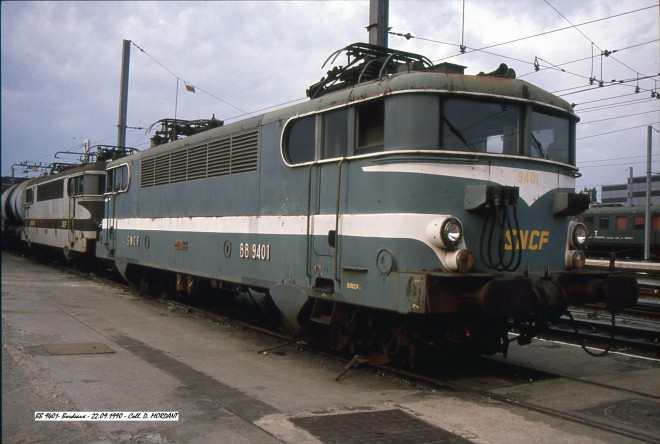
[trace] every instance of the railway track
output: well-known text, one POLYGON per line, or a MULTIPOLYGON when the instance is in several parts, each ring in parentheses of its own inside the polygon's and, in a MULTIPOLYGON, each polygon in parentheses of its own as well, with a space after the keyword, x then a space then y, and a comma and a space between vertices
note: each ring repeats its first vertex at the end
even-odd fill
POLYGON ((658 435, 651 431, 633 427, 629 427, 595 417, 588 413, 577 413, 550 407, 540 402, 531 401, 522 397, 499 393, 501 387, 531 384, 562 378, 570 381, 577 386, 592 387, 606 391, 617 391, 628 397, 632 396, 647 402, 651 405, 660 404, 660 397, 639 391, 626 389, 603 383, 585 380, 565 374, 561 374, 508 363, 496 358, 480 357, 465 357, 459 360, 441 358, 424 360, 425 364, 419 369, 411 370, 380 363, 377 357, 369 357, 356 355, 352 357, 327 350, 322 350, 300 341, 296 341, 285 335, 259 325, 247 319, 237 320, 227 313, 221 314, 176 300, 162 300, 161 303, 167 304, 169 310, 180 310, 186 313, 200 315, 219 322, 235 321, 244 327, 273 337, 276 343, 271 347, 256 352, 265 354, 274 353, 288 347, 322 353, 345 362, 344 371, 337 375, 337 381, 349 376, 351 371, 363 371, 382 372, 429 390, 440 390, 473 393, 506 404, 591 427, 643 442, 660 443, 658 435), (429 365, 428 361, 437 363, 429 365))
MULTIPOLYGON (((439 363, 435 365, 425 364, 414 371, 383 364, 369 357, 340 355, 327 350, 320 350, 302 342, 296 341, 265 324, 259 310, 238 310, 235 304, 217 304, 217 295, 207 297, 202 295, 177 299, 152 297, 153 302, 165 305, 170 312, 178 311, 193 316, 201 316, 215 322, 224 323, 230 322, 273 338, 273 346, 257 352, 275 354, 288 347, 305 350, 334 357, 346 363, 344 372, 337 375, 337 379, 351 376, 350 372, 359 371, 383 372, 430 390, 445 390, 476 394, 492 400, 545 415, 570 421, 619 435, 626 438, 645 442, 660 443, 659 434, 640 427, 630 427, 583 412, 573 412, 568 409, 555 408, 522 396, 509 394, 501 391, 502 387, 522 386, 560 379, 569 380, 577 387, 595 387, 599 390, 621 392, 623 397, 632 397, 651 406, 660 405, 660 397, 639 391, 623 389, 612 385, 584 380, 565 374, 540 370, 529 366, 514 365, 497 358, 475 357, 460 359, 430 359, 424 362, 439 363)), ((125 285, 99 277, 87 275, 90 279, 96 279, 127 289, 125 285)), ((71 269, 62 267, 67 272, 72 273, 71 269)), ((246 296, 246 301, 250 302, 251 298, 246 296)))
MULTIPOLYGON (((502 403, 519 407, 556 418, 570 421, 643 442, 659 443, 660 439, 656 433, 638 428, 619 425, 614 422, 598 419, 588 414, 583 414, 550 407, 540 402, 535 402, 519 397, 498 393, 497 387, 484 387, 482 379, 471 375, 467 377, 457 378, 453 374, 427 375, 400 369, 375 365, 375 367, 412 380, 421 381, 432 387, 474 393, 502 403)), ((531 384, 552 379, 560 379, 569 380, 577 386, 581 386, 606 390, 614 390, 622 393, 626 396, 633 396, 638 399, 648 401, 650 405, 656 404, 660 401, 659 397, 637 391, 624 389, 615 386, 581 379, 564 374, 549 373, 528 368, 510 365, 488 358, 480 358, 480 363, 473 364, 472 368, 488 369, 489 377, 494 373, 501 380, 500 384, 531 384)))
MULTIPOLYGON (((587 307, 593 311, 586 312, 582 310, 570 310, 578 315, 573 326, 567 318, 553 323, 543 337, 550 339, 557 338, 575 343, 579 343, 575 338, 576 326, 582 339, 590 341, 590 346, 599 348, 606 347, 610 341, 615 349, 620 348, 637 350, 641 354, 656 356, 660 356, 660 265, 652 264, 651 271, 658 267, 658 279, 649 277, 647 273, 648 269, 641 269, 639 265, 634 265, 636 272, 640 277, 640 300, 635 308, 626 310, 618 313, 613 341, 610 316, 610 312, 601 304, 594 304, 587 307)), ((196 308, 174 299, 168 301, 173 304, 181 304, 191 310, 200 310, 211 301, 217 301, 217 296, 207 300, 203 298, 196 298, 203 306, 196 308)), ((109 277, 102 275, 93 275, 104 282, 128 288, 117 276, 109 277)), ((240 310, 233 310, 232 318, 244 316, 245 303, 240 310)), ((55 263, 54 265, 67 272, 72 272, 71 268, 66 265, 55 263)), ((207 316, 212 317, 213 313, 208 311, 207 316)), ((253 302, 248 296, 247 302, 253 302)), ((603 266, 606 261, 601 261, 603 266)), ((633 265, 627 267, 632 269, 633 265)))
MULTIPOLYGON (((637 307, 618 313, 613 341, 611 338, 612 334, 610 312, 601 304, 594 304, 588 307, 593 311, 589 312, 570 310, 577 314, 575 324, 583 340, 588 340, 591 346, 601 348, 606 346, 611 341, 614 348, 633 349, 644 355, 660 356, 660 265, 651 264, 653 269, 658 268, 658 278, 650 278, 647 273, 648 269, 641 270, 638 265, 634 265, 636 272, 640 277, 640 301, 637 307)), ((579 343, 575 338, 575 328, 568 319, 563 319, 553 323, 543 337, 550 339, 557 338, 575 343, 579 343)), ((208 306, 210 301, 217 301, 217 297, 207 299, 201 298, 196 299, 203 306, 195 308, 191 305, 172 299, 168 303, 181 305, 189 310, 203 310, 204 305, 208 306)), ((117 276, 109 277, 102 275, 93 275, 104 282, 129 288, 117 276)), ((245 303, 240 310, 233 310, 232 318, 244 316, 245 303)), ((66 272, 72 272, 71 268, 64 264, 54 263, 66 272)), ((206 315, 210 317, 215 315, 209 310, 206 315)), ((253 302, 248 296, 247 302, 253 302)), ((601 261, 603 266, 606 261, 601 261)), ((627 267, 632 269, 633 265, 627 267)))
POLYGON ((546 337, 556 336, 565 339, 574 339, 576 327, 582 340, 587 340, 595 346, 601 347, 611 342, 613 346, 631 348, 660 356, 660 332, 657 323, 641 323, 637 320, 632 318, 619 318, 612 332, 612 323, 601 319, 588 319, 589 313, 582 313, 587 317, 571 320, 564 318, 551 324, 546 337))

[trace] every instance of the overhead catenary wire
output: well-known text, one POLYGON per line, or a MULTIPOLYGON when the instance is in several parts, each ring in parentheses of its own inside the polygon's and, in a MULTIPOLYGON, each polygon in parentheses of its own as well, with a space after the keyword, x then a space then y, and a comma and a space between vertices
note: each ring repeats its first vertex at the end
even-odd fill
MULTIPOLYGON (((534 74, 539 71, 549 69, 558 68, 583 61, 592 59, 592 56, 588 56, 566 62, 554 64, 546 61, 550 66, 539 66, 539 68, 527 73, 518 75, 517 78, 522 78, 534 74)), ((640 47, 646 45, 658 42, 660 39, 654 39, 649 41, 648 41, 613 50, 613 52, 618 52, 640 47)), ((538 57, 538 59, 544 61, 542 58, 538 57)), ((561 71, 566 72, 562 67, 561 71)), ((531 62, 525 61, 527 63, 531 62)))
MULTIPOLYGON (((622 166, 645 165, 647 164, 646 159, 646 155, 641 156, 636 156, 606 159, 577 161, 577 165, 580 170, 584 169, 599 168, 609 168, 617 166, 622 166)), ((653 157, 655 164, 660 158, 660 154, 654 152, 653 157)))
MULTIPOLYGON (((652 75, 640 75, 639 71, 635 70, 616 59, 620 63, 625 66, 636 74, 635 79, 629 79, 604 81, 602 71, 602 61, 603 55, 610 57, 617 52, 639 47, 647 44, 656 43, 660 38, 630 45, 626 45, 621 48, 612 50, 603 50, 597 45, 582 31, 577 27, 584 25, 658 7, 655 5, 641 8, 606 17, 577 24, 573 23, 553 6, 549 1, 543 0, 572 26, 548 31, 529 36, 475 49, 470 48, 470 52, 477 51, 488 54, 497 55, 485 49, 543 35, 568 29, 574 29, 599 49, 601 56, 601 78, 595 86, 586 88, 582 85, 563 91, 565 94, 554 93, 562 97, 584 93, 595 89, 620 85, 635 88, 635 92, 651 92, 651 97, 655 97, 657 93, 656 88, 640 87, 640 80, 654 80, 660 74, 652 75)), ((561 66, 576 62, 574 61, 559 65, 547 61, 542 58, 538 58, 548 66, 542 69, 553 69, 586 80, 592 85, 596 79, 593 74, 589 77, 570 71, 561 66)), ((507 60, 515 60, 521 63, 534 66, 536 73, 539 69, 537 58, 533 62, 505 56, 496 55, 507 60)), ((435 42, 452 46, 459 46, 461 55, 467 52, 464 42, 464 34, 465 28, 463 23, 461 41, 461 45, 456 45, 445 42, 435 42)), ((405 34, 392 33, 396 35, 403 36, 407 39, 418 38, 409 33, 405 34)), ((590 112, 596 108, 580 109, 579 112, 590 112)), ((607 105, 602 109, 608 109, 617 106, 627 106, 623 105, 607 105)), ((593 54, 589 57, 578 60, 593 59, 593 54)), ((573 103, 574 108, 581 104, 573 103)), ((645 103, 645 100, 638 103, 645 103)), ((423 40, 434 41, 430 39, 423 40)))
POLYGON ((591 165, 583 166, 578 161, 578 169, 582 170, 586 169, 597 168, 602 168, 620 166, 626 166, 643 165, 647 165, 647 161, 640 161, 638 162, 626 162, 616 163, 597 165, 591 165))
MULTIPOLYGON (((576 87, 566 89, 563 91, 574 90, 580 88, 579 90, 568 93, 562 94, 558 94, 558 91, 552 91, 551 93, 556 95, 559 97, 563 97, 571 95, 600 89, 608 87, 616 86, 620 86, 635 87, 632 85, 627 85, 630 83, 635 81, 635 79, 631 79, 629 80, 615 80, 610 82, 606 82, 602 85, 586 87, 586 89, 583 85, 576 87)), ((655 97, 657 94, 656 90, 645 89, 644 92, 650 92, 651 97, 655 97)), ((644 77, 646 78, 651 79, 659 76, 657 75, 644 77)))
POLYGON ((628 94, 624 94, 616 96, 612 96, 603 98, 580 102, 579 105, 583 105, 593 103, 609 100, 615 99, 623 97, 628 97, 633 96, 637 93, 626 93, 628 94))
MULTIPOLYGON (((604 84, 602 85, 591 86, 585 89, 585 85, 580 85, 564 89, 551 91, 552 94, 559 95, 559 93, 567 91, 582 92, 601 89, 605 87, 620 85, 625 85, 629 83, 647 79, 652 80, 660 76, 660 73, 655 74, 636 78, 618 80, 614 79, 610 81, 604 81, 604 84), (579 91, 573 91, 578 89, 582 89, 579 91)), ((646 89, 643 91, 651 92, 655 91, 655 87, 654 89, 646 89)), ((584 76, 580 76, 584 78, 589 78, 584 76)))
POLYGON ((258 113, 308 99, 305 97, 295 99, 257 110, 250 111, 246 111, 237 106, 230 103, 192 82, 185 80, 148 53, 134 42, 130 41, 139 51, 143 53, 170 74, 178 80, 176 81, 183 81, 188 86, 194 86, 194 89, 203 93, 239 111, 241 114, 229 118, 223 119, 227 121, 233 120, 247 116, 252 116, 258 113))
POLYGON ((625 102, 617 102, 609 104, 605 104, 581 109, 578 112, 582 114, 590 112, 598 111, 626 106, 643 104, 644 103, 657 102, 658 99, 654 98, 640 98, 640 99, 624 101, 625 102))
MULTIPOLYGON (((150 55, 145 52, 145 56, 146 55, 151 58, 155 62, 169 73, 175 77, 180 78, 177 74, 173 72, 164 65, 150 55)), ((251 115, 251 113, 240 110, 241 114, 231 118, 233 119, 237 119, 242 117, 246 115, 251 115)), ((202 90, 203 92, 208 94, 218 100, 223 102, 223 99, 214 96, 206 91, 202 90)), ((463 27, 463 33, 461 43, 464 44, 465 42, 464 38, 465 34, 465 27, 463 27)), ((615 16, 611 16, 614 17, 620 16, 622 15, 629 14, 635 11, 630 11, 622 14, 618 14, 615 16)), ((654 6, 650 6, 646 8, 642 8, 636 11, 652 8, 657 7, 655 4, 654 6)), ((588 22, 584 23, 590 23, 611 18, 611 17, 601 19, 588 22)), ((297 99, 286 103, 292 103, 298 100, 303 100, 306 98, 301 99, 297 99)), ((463 12, 464 17, 463 18, 465 23, 465 9, 463 12)), ((555 68, 562 66, 560 65, 554 65, 555 68)), ((575 26, 580 26, 583 24, 579 24, 575 26)), ((471 40, 468 36, 468 42, 471 40)), ((487 50, 483 53, 489 53, 487 50)), ((525 63, 530 63, 529 61, 525 61, 525 63)), ((200 90, 200 88, 196 86, 197 89, 200 90)), ((578 105, 582 106, 582 102, 578 105)), ((638 44, 633 46, 639 46, 638 44)), ((270 109, 270 107, 264 109, 270 109)), ((257 110, 252 112, 258 112, 257 110)), ((571 28, 568 27, 564 29, 571 28)), ((513 60, 518 60, 517 58, 513 60)), ((273 107, 272 108, 276 107, 277 105, 273 107)), ((541 35, 546 33, 542 33, 541 35)), ((469 27, 468 30, 469 33, 469 27)))
MULTIPOLYGON (((589 163, 606 162, 624 160, 629 161, 627 160, 638 159, 645 159, 647 155, 640 155, 638 156, 632 156, 622 157, 603 159, 588 160, 579 162, 581 164, 589 163)), ((660 153, 656 153, 655 156, 660 156, 660 153)))
MULTIPOLYGON (((606 20, 658 7, 658 5, 649 6, 597 19, 584 22, 578 24, 574 24, 558 11, 549 2, 545 2, 551 7, 568 22, 571 26, 548 31, 479 48, 470 48, 466 52, 467 47, 464 46, 463 37, 460 45, 422 37, 414 36, 409 33, 404 34, 392 32, 389 33, 409 39, 414 38, 422 40, 461 48, 460 49, 460 55, 470 52, 478 51, 483 53, 495 55, 504 59, 513 60, 534 66, 536 60, 532 62, 504 56, 487 51, 486 49, 521 41, 524 40, 574 28, 580 32, 583 36, 592 41, 577 27, 606 20)), ((658 39, 650 41, 627 46, 623 48, 612 50, 603 50, 598 47, 602 55, 611 56, 612 54, 625 49, 629 49, 658 41, 658 39)), ((547 63, 552 66, 543 69, 556 69, 562 72, 588 80, 593 83, 594 80, 593 75, 589 77, 570 72, 556 64, 547 63)), ((639 87, 639 80, 656 77, 654 76, 640 76, 638 71, 622 63, 622 64, 635 73, 637 78, 635 80, 639 87)), ((602 79, 602 74, 601 78, 598 82, 598 87, 601 87, 622 82, 615 79, 608 82, 602 79)), ((581 90, 569 94, 575 94, 590 90, 580 86, 581 90)), ((651 91, 656 91, 646 88, 640 88, 640 90, 651 91)), ((443 60, 450 57, 446 57, 435 61, 436 62, 443 60)), ((592 57, 588 57, 580 60, 588 59, 592 57)))
POLYGON ((648 111, 630 114, 624 115, 615 116, 591 121, 583 122, 581 122, 577 124, 578 126, 601 122, 611 120, 622 119, 635 116, 653 113, 658 113, 657 109, 652 111, 648 111))
POLYGON ((308 100, 308 97, 301 97, 296 99, 295 99, 284 102, 274 105, 263 108, 239 115, 235 116, 225 119, 226 121, 233 120, 244 117, 247 115, 251 115, 263 112, 281 107, 287 105, 305 100, 308 100))
MULTIPOLYGON (((592 61, 593 59, 593 49, 594 45, 600 52, 601 64, 601 73, 600 78, 602 82, 603 76, 603 56, 610 57, 633 72, 639 75, 639 71, 632 68, 611 55, 618 51, 616 50, 612 51, 604 50, 598 46, 595 42, 576 26, 563 14, 556 8, 547 0, 543 1, 549 6, 566 21, 577 31, 591 43, 592 47, 592 61)), ((592 63, 592 74, 591 78, 595 80, 593 73, 593 61, 592 63)))
MULTIPOLYGON (((486 46, 478 49, 470 48, 470 51, 466 51, 467 53, 472 52, 481 51, 488 49, 542 36, 571 29, 573 28, 603 21, 650 9, 658 8, 658 4, 649 6, 609 16, 580 23, 575 25, 564 27, 535 34, 486 46)), ((422 37, 416 36, 409 33, 404 34, 392 32, 388 34, 406 38, 407 40, 414 39, 452 46, 456 46, 460 47, 460 45, 422 37)), ((435 62, 444 60, 461 54, 460 53, 436 60, 435 62)))
POLYGON ((232 104, 225 100, 205 90, 191 82, 184 79, 175 73, 135 43, 136 42, 130 41, 139 51, 143 53, 166 71, 177 79, 177 89, 178 87, 178 81, 182 81, 188 86, 194 86, 194 90, 198 90, 211 97, 241 112, 245 115, 251 115, 251 113, 245 111, 237 106, 232 104))
POLYGON ((647 127, 651 125, 660 124, 660 120, 659 122, 654 122, 621 129, 593 135, 576 138, 576 142, 577 140, 581 140, 602 136, 617 133, 626 131, 638 128, 647 127))

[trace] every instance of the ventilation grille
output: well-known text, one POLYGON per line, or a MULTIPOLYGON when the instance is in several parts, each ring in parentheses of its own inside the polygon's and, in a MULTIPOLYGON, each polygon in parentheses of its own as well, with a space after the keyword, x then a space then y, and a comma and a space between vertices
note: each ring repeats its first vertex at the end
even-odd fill
POLYGON ((154 186, 155 159, 153 157, 148 159, 143 159, 141 163, 141 186, 143 187, 154 186))
POLYGON ((59 180, 40 185, 37 188, 37 201, 43 201, 63 198, 64 194, 64 179, 59 180))
POLYGON ((176 151, 141 159, 141 187, 145 187, 226 175, 248 172, 257 170, 258 156, 258 129, 254 128, 249 130, 233 134, 217 139, 203 141, 196 144, 183 147, 176 151))

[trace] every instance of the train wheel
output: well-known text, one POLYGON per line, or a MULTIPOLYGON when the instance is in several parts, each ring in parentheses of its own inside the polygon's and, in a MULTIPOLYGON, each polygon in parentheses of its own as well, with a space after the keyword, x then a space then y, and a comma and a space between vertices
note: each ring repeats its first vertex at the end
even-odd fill
POLYGON ((346 313, 343 313, 341 322, 336 322, 330 329, 330 338, 332 338, 333 345, 332 346, 333 350, 339 351, 350 348, 355 349, 354 342, 357 324, 357 314, 353 310, 350 316, 346 316, 346 313))
POLYGON ((407 325, 404 323, 383 329, 380 340, 380 352, 371 357, 382 363, 392 363, 396 365, 414 368, 416 356, 416 348, 414 345, 411 332, 407 325))
POLYGON ((162 299, 173 299, 176 295, 176 284, 172 278, 167 275, 162 275, 158 282, 159 292, 159 297, 162 299))

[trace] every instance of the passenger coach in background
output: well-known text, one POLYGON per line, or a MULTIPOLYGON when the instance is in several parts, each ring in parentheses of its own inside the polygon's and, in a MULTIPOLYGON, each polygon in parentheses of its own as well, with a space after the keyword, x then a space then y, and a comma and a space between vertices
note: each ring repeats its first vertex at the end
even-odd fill
MULTIPOLYGON (((609 256, 612 252, 619 258, 643 259, 645 246, 645 222, 646 206, 599 205, 591 208, 582 214, 580 218, 590 231, 590 235, 586 252, 590 256, 609 256)), ((650 208, 651 218, 650 259, 660 259, 660 206, 653 204, 650 208)))

